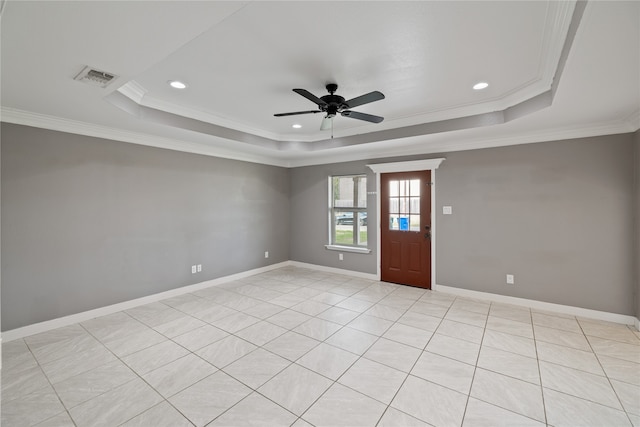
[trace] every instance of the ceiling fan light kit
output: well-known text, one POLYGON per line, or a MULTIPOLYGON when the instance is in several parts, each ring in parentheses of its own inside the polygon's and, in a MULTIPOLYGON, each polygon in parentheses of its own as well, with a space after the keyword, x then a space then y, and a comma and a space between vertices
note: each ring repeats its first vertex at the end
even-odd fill
POLYGON ((325 119, 322 124, 321 130, 325 130, 329 128, 333 128, 332 123, 328 127, 327 122, 334 118, 338 114, 345 117, 361 120, 373 123, 379 123, 383 121, 383 117, 350 110, 352 108, 380 100, 385 98, 384 94, 378 91, 374 91, 346 101, 345 98, 334 93, 338 90, 338 85, 334 83, 325 85, 329 95, 318 97, 304 89, 293 89, 293 91, 306 98, 317 105, 318 110, 312 110, 273 114, 276 117, 307 114, 326 113, 325 119))

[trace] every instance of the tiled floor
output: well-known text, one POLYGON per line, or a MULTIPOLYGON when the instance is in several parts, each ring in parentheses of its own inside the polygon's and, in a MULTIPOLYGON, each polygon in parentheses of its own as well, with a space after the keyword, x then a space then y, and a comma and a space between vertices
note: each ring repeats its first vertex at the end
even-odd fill
POLYGON ((447 294, 292 267, 288 267, 7 343, 3 346, 2 391, 2 426, 236 426, 240 425, 299 426, 541 426, 640 426, 640 334, 629 327, 499 304, 454 297, 447 294))

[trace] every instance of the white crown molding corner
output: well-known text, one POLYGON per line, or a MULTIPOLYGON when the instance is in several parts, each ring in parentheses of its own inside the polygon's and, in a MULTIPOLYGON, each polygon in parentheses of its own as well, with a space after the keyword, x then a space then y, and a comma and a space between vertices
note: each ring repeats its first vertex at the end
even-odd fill
POLYGON ((638 319, 632 316, 589 309, 534 300, 484 292, 435 284, 434 291, 446 293, 458 296, 479 299, 488 301, 521 306, 529 308, 570 315, 590 319, 606 321, 626 325, 635 325, 638 319))
POLYGON ((129 131, 72 120, 10 108, 2 107, 0 114, 1 120, 4 122, 76 134, 125 142, 152 147, 203 155, 282 167, 287 167, 287 162, 281 159, 222 149, 214 146, 207 146, 191 142, 155 136, 148 134, 129 131))
POLYGON ((165 299, 193 292, 237 280, 283 267, 289 266, 289 261, 282 262, 238 273, 199 283, 185 286, 167 291, 107 306, 74 314, 6 331, 2 333, 2 339, 7 342, 77 323, 118 312, 165 299))
POLYGON ((141 104, 145 96, 148 92, 144 87, 134 80, 131 80, 116 90, 121 93, 135 102, 141 104))

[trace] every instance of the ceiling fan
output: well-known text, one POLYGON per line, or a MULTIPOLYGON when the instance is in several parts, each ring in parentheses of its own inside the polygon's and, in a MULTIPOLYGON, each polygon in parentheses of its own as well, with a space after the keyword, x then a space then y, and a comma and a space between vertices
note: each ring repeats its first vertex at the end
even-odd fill
POLYGON ((352 111, 351 108, 377 101, 385 98, 384 94, 378 91, 374 91, 346 101, 343 96, 335 95, 339 85, 332 83, 325 86, 330 95, 325 95, 319 98, 308 91, 304 89, 293 89, 293 91, 313 102, 318 106, 319 110, 312 110, 273 114, 277 117, 306 114, 326 113, 325 119, 322 124, 321 131, 329 128, 327 122, 338 114, 342 116, 374 123, 380 123, 385 119, 379 116, 352 111))

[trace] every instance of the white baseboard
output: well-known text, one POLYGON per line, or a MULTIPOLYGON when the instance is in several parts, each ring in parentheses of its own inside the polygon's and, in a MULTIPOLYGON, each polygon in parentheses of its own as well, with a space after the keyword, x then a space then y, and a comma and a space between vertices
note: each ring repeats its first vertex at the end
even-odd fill
POLYGON ((636 325, 638 328, 638 319, 632 316, 606 312, 595 310, 539 301, 484 292, 476 291, 435 284, 434 290, 459 296, 515 305, 552 312, 611 322, 628 325, 636 325))
POLYGON ((1 340, 6 342, 43 332, 51 330, 129 309, 154 302, 229 282, 290 265, 288 261, 283 262, 207 281, 174 289, 167 291, 107 306, 34 324, 3 332, 1 340))
POLYGON ((314 270, 331 273, 345 275, 371 280, 378 280, 377 274, 366 273, 343 269, 312 264, 305 263, 296 261, 289 261, 289 265, 301 268, 313 269, 314 270))

